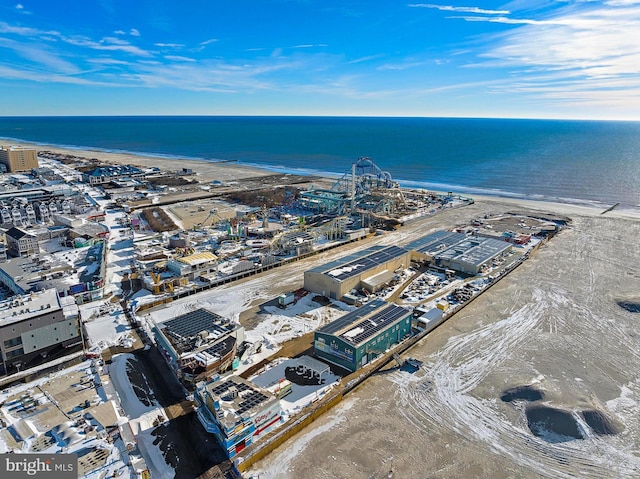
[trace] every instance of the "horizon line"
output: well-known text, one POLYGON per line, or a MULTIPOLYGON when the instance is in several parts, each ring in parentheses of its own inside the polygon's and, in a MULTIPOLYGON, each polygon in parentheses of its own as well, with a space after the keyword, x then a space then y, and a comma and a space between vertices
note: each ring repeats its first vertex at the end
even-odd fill
POLYGON ((48 115, 0 115, 0 119, 11 119, 18 118, 22 119, 51 118, 328 118, 381 119, 453 119, 476 120, 517 120, 550 121, 583 121, 632 122, 640 122, 640 119, 593 118, 528 117, 510 116, 431 116, 409 115, 344 115, 338 114, 334 115, 324 114, 320 115, 292 114, 108 114, 104 115, 90 114, 48 115))

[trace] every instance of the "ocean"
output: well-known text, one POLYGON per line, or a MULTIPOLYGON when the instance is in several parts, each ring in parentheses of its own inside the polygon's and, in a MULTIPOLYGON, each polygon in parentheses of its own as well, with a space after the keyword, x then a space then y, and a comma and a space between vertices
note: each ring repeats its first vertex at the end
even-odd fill
POLYGON ((0 137, 4 143, 24 141, 60 147, 134 153, 179 159, 230 160, 279 172, 341 176, 350 170, 352 164, 358 157, 369 157, 403 186, 458 192, 462 194, 479 194, 596 205, 607 207, 620 202, 620 208, 640 208, 640 122, 438 118, 297 117, 213 117, 162 116, 158 117, 0 117, 0 137))

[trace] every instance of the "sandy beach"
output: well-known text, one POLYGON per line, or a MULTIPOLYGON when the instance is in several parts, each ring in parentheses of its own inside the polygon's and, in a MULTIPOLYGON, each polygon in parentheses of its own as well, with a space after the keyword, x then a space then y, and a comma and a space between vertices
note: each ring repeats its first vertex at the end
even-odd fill
POLYGON ((25 142, 11 145, 27 148, 34 148, 39 151, 48 151, 64 155, 70 155, 90 159, 95 159, 108 164, 128 164, 140 167, 156 167, 166 171, 176 171, 184 168, 191 169, 197 174, 197 178, 202 182, 210 182, 216 180, 225 182, 252 177, 269 175, 273 173, 267 170, 240 165, 230 161, 218 162, 204 160, 180 159, 173 159, 128 153, 107 152, 88 149, 70 149, 47 145, 31 144, 25 142))
MULTIPOLYGON (((221 162, 187 159, 171 159, 140 154, 108 152, 98 150, 61 148, 56 146, 36 144, 24 142, 12 145, 27 148, 34 148, 40 151, 48 151, 64 155, 70 155, 90 159, 95 159, 108 164, 129 164, 141 167, 157 167, 165 171, 174 171, 186 168, 194 171, 198 180, 204 183, 216 180, 226 182, 243 179, 270 175, 274 173, 268 170, 236 163, 231 161, 221 162)), ((580 205, 515 198, 479 195, 473 195, 474 201, 479 202, 531 209, 565 215, 592 215, 601 214, 603 210, 595 207, 580 205)), ((614 209, 606 213, 607 217, 630 218, 640 218, 640 208, 634 210, 626 209, 614 209)), ((326 185, 331 184, 333 179, 325 177, 326 185)), ((345 165, 346 170, 350 165, 345 165)))

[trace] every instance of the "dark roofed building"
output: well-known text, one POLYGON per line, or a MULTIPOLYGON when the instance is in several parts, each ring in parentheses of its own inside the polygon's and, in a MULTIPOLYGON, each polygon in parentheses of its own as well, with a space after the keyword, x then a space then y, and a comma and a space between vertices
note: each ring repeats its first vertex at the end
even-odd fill
POLYGON ((214 374, 228 369, 236 354, 238 344, 244 341, 244 328, 235 324, 213 312, 201 308, 176 317, 167 321, 156 323, 153 329, 159 347, 165 357, 177 376, 189 384, 194 384, 214 374))
POLYGON ((412 242, 405 246, 411 253, 413 259, 420 261, 427 261, 437 267, 446 268, 465 273, 474 274, 481 272, 484 266, 491 263, 494 259, 504 255, 510 251, 513 246, 509 243, 498 239, 481 236, 469 236, 462 233, 446 231, 437 231, 412 242))
POLYGON ((317 356, 324 360, 337 365, 350 371, 354 371, 365 365, 389 349, 411 333, 412 312, 407 309, 383 300, 375 300, 347 314, 327 325, 317 330, 314 334, 314 350, 317 356))
POLYGON ((8 253, 12 256, 16 257, 33 255, 39 253, 38 237, 32 234, 19 228, 12 227, 5 233, 8 249, 8 253))
POLYGON ((92 185, 104 184, 115 180, 130 179, 137 179, 144 178, 146 175, 144 171, 134 166, 128 165, 114 165, 110 166, 105 166, 97 167, 84 173, 83 174, 83 181, 92 185))

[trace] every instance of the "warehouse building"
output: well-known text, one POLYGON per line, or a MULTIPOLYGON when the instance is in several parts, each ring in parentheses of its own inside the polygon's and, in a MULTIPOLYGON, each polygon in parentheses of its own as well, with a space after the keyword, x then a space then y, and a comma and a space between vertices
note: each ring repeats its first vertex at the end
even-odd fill
POLYGON ((333 299, 340 299, 353 289, 364 287, 370 292, 374 292, 382 288, 394 278, 396 270, 408 267, 410 258, 408 250, 395 246, 373 246, 340 259, 311 269, 304 273, 304 288, 309 291, 314 292, 333 299))
POLYGON ((510 243, 496 239, 480 236, 471 236, 461 233, 446 231, 438 231, 414 241, 404 247, 411 251, 411 259, 415 261, 428 262, 437 267, 454 270, 458 272, 473 274, 479 274, 485 266, 490 264, 495 259, 508 253, 512 247, 510 243))
POLYGON ((463 241, 467 238, 466 234, 442 230, 430 234, 416 240, 406 245, 405 248, 412 251, 412 260, 426 262, 431 262, 437 254, 463 241))
POLYGON ((497 258, 506 254, 512 249, 512 245, 507 242, 491 238, 472 236, 440 253, 435 256, 435 265, 443 268, 447 268, 464 273, 477 274, 481 272, 484 266, 489 265, 497 258))
POLYGON ((374 300, 319 329, 314 334, 314 352, 319 358, 353 372, 362 367, 411 334, 412 312, 402 307, 380 300, 374 300))

